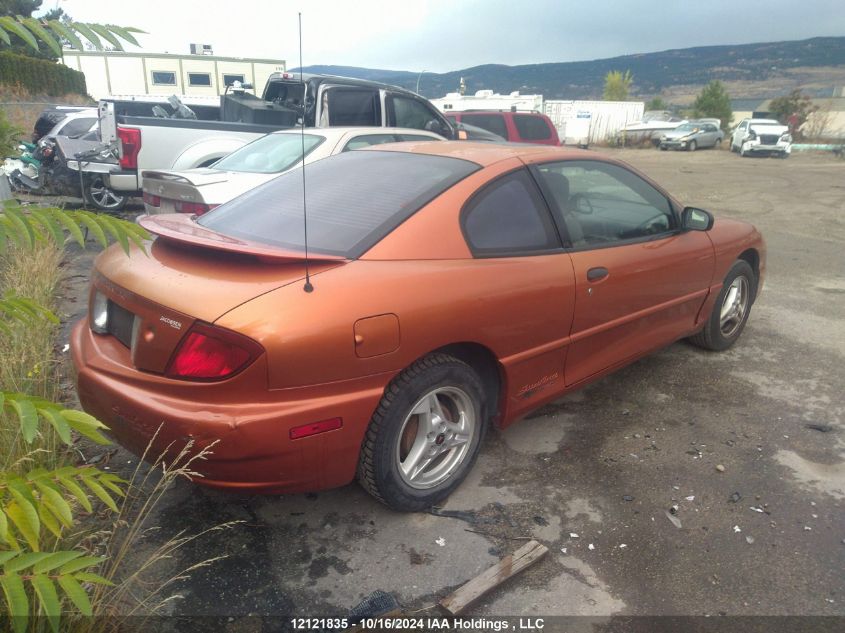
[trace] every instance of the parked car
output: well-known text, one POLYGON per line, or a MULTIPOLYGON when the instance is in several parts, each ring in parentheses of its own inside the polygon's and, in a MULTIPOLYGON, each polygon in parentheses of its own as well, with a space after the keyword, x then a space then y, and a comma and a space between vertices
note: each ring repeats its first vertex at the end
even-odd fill
POLYGON ((694 151, 699 148, 714 147, 720 145, 724 137, 724 133, 715 123, 700 121, 689 121, 662 135, 659 146, 661 150, 674 149, 681 149, 689 151, 694 151))
POLYGON ((49 106, 39 113, 33 128, 32 143, 37 143, 41 138, 61 135, 70 136, 76 136, 86 133, 97 126, 97 108, 81 106, 49 106), (67 126, 66 130, 62 129, 67 126))
POLYGON ((441 136, 427 131, 402 128, 385 128, 360 127, 356 128, 313 128, 279 131, 260 138, 235 151, 209 167, 178 171, 143 171, 143 199, 147 214, 190 213, 201 215, 243 193, 279 175, 302 164, 303 144, 306 164, 313 162, 334 154, 379 144, 410 141, 445 140, 441 136))
POLYGON ((791 154, 792 139, 788 126, 784 125, 773 119, 751 119, 747 118, 742 120, 732 133, 730 149, 744 157, 755 154, 775 155, 786 159, 791 154))
POLYGON ((180 170, 208 166, 246 144, 273 131, 298 127, 302 122, 307 127, 403 127, 433 132, 450 139, 460 136, 445 117, 426 99, 406 89, 371 81, 323 75, 285 73, 272 73, 268 79, 260 99, 242 90, 231 91, 220 97, 220 106, 216 108, 190 106, 173 96, 168 107, 150 103, 148 116, 120 115, 121 111, 136 112, 137 104, 118 101, 101 101, 99 105, 101 139, 115 148, 114 160, 86 163, 82 171, 102 174, 109 187, 119 193, 132 196, 140 193, 142 186, 141 175, 144 170, 180 170))
POLYGON ((458 142, 388 144, 329 157, 307 167, 307 251, 305 242, 302 171, 289 171, 200 217, 180 214, 145 216, 139 222, 157 236, 146 257, 111 246, 95 260, 88 316, 73 327, 71 346, 82 407, 105 422, 122 445, 151 457, 191 440, 193 453, 211 447, 212 454, 193 464, 203 485, 238 491, 287 493, 343 486, 356 478, 377 499, 398 510, 421 510, 443 500, 468 474, 490 423, 505 428, 534 409, 683 337, 714 351, 736 344, 763 283, 767 257, 763 238, 752 225, 683 205, 652 181, 621 161, 561 148, 458 142))
POLYGON ((451 111, 446 113, 447 117, 456 124, 466 124, 481 128, 499 136, 510 142, 527 143, 546 145, 557 145, 561 144, 556 128, 550 118, 544 114, 537 112, 489 111, 470 110, 466 111, 451 111))

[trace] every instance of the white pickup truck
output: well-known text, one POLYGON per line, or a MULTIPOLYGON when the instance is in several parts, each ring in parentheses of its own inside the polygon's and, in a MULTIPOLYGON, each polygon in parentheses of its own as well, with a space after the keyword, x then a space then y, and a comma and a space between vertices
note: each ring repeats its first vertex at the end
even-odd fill
MULTIPOLYGON (((113 191, 127 195, 140 194, 142 171, 149 169, 185 169, 207 166, 258 137, 276 130, 294 127, 303 121, 307 127, 352 126, 399 127, 428 130, 448 139, 458 138, 459 133, 433 105, 419 95, 401 88, 368 81, 320 75, 297 75, 276 72, 268 80, 261 99, 242 91, 221 96, 219 110, 202 113, 203 120, 176 100, 171 101, 173 113, 159 105, 154 107, 154 116, 120 115, 120 103, 101 101, 99 107, 101 141, 114 147, 113 159, 82 162, 81 171, 101 174, 113 191), (216 115, 217 120, 207 120, 216 115)), ((78 162, 68 161, 69 168, 80 169, 78 162)))

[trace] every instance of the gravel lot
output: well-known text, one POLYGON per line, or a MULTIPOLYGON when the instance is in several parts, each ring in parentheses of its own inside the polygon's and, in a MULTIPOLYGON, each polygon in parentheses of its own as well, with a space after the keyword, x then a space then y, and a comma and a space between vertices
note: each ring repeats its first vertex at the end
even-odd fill
MULTIPOLYGON (((390 591, 408 611, 426 608, 533 536, 551 549, 544 560, 477 603, 470 615, 845 615, 845 302, 845 161, 822 155, 795 155, 789 159, 741 158, 726 151, 706 150, 693 153, 621 150, 611 152, 652 176, 686 203, 757 224, 768 241, 768 277, 740 343, 727 353, 711 354, 680 342, 542 410, 503 433, 490 433, 473 473, 444 508, 471 513, 460 518, 388 512, 355 485, 317 494, 282 497, 234 497, 185 484, 177 486, 156 521, 164 536, 183 529, 198 531, 229 519, 246 521, 236 529, 210 536, 182 552, 174 566, 224 553, 229 558, 195 574, 182 587, 177 613, 215 615, 279 614, 312 616, 343 612, 375 589, 390 591), (665 513, 676 504, 679 529, 665 513)), ((66 288, 68 313, 84 311, 90 255, 75 256, 66 288)))

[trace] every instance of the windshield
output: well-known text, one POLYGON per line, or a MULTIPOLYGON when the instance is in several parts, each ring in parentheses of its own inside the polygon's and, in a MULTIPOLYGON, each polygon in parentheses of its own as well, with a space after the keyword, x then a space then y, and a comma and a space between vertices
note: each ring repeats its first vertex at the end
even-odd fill
POLYGON ((698 131, 699 127, 700 126, 688 123, 686 124, 682 124, 675 128, 675 131, 680 132, 691 132, 698 131))
MULTIPOLYGON (((364 150, 344 153, 309 164, 305 169, 307 200, 308 250, 352 258, 358 257, 436 196, 479 168, 478 164, 460 159, 401 152, 364 150)), ((196 220, 200 225, 225 235, 288 249, 304 250, 303 177, 301 168, 286 173, 221 206, 196 220)))
MULTIPOLYGON (((268 173, 279 173, 292 167, 303 158, 303 142, 302 135, 285 133, 281 134, 274 133, 262 137, 226 156, 213 165, 214 169, 237 172, 268 173)), ((324 141, 325 137, 313 134, 304 134, 305 157, 324 141)))

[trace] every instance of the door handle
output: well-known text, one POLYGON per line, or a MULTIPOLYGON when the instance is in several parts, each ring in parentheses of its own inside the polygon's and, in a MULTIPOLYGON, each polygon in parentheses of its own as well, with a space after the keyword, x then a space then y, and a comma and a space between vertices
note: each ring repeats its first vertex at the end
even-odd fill
POLYGON ((588 270, 587 273, 587 279, 591 282, 595 282, 605 278, 609 275, 609 271, 603 267, 596 267, 588 270))

